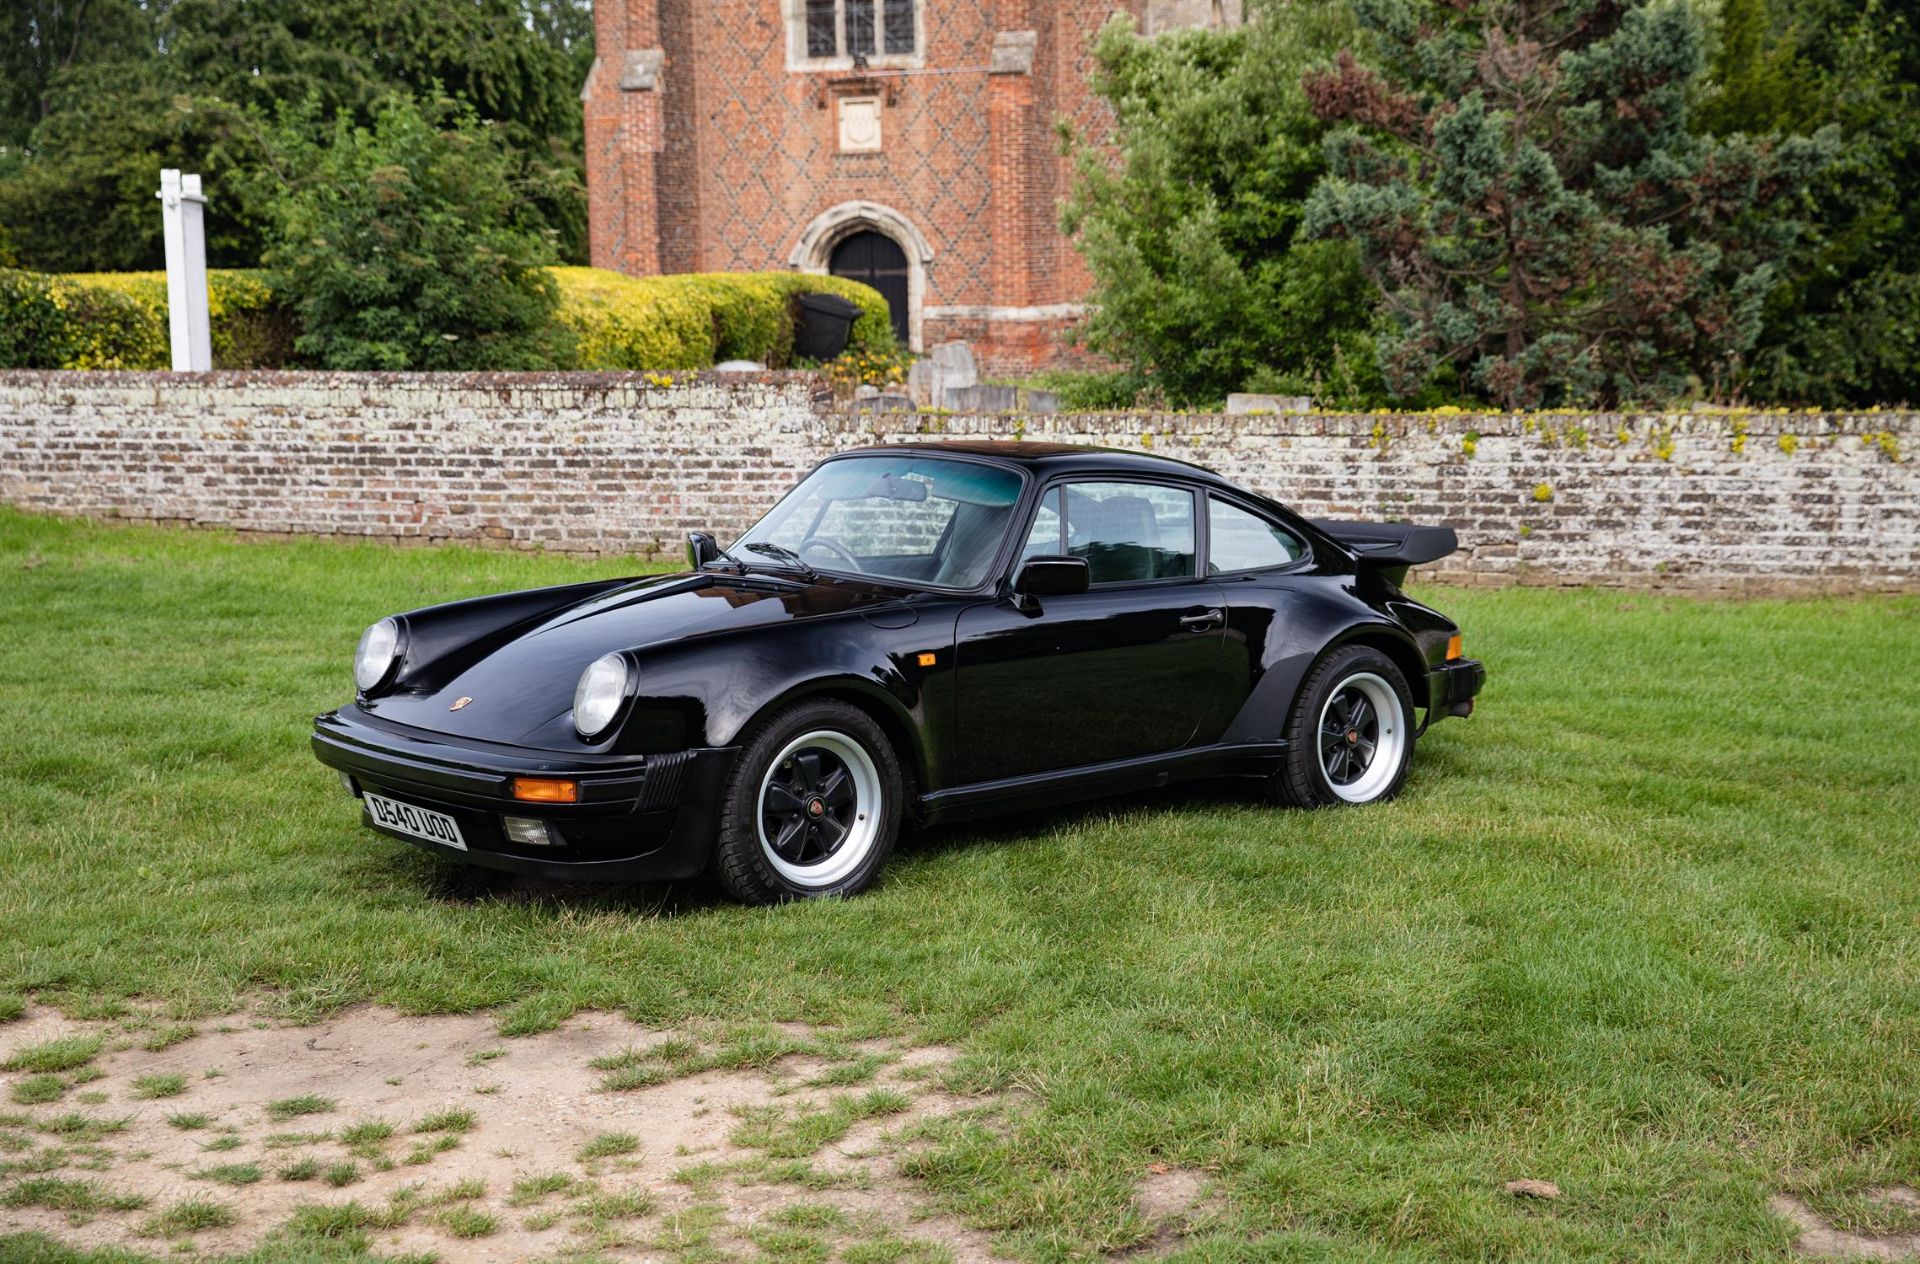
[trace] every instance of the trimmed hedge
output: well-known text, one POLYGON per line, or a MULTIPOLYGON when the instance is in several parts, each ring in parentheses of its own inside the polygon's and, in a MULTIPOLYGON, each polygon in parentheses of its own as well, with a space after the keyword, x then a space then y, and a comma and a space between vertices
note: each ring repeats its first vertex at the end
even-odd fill
MULTIPOLYGON (((52 275, 0 269, 0 367, 88 369, 165 369, 170 367, 170 342, 164 272, 52 275)), ((292 362, 292 323, 286 312, 275 302, 260 272, 234 270, 209 273, 209 300, 213 362, 218 368, 279 368, 292 362)))
POLYGON ((823 292, 842 296, 863 308, 852 332, 851 350, 890 350, 894 341, 886 300, 866 285, 833 277, 789 272, 684 274, 639 278, 601 269, 567 267, 553 269, 561 291, 560 319, 578 336, 578 367, 589 369, 655 369, 702 368, 731 359, 753 360, 779 369, 791 365, 794 331, 793 304, 802 293, 823 292))
MULTIPOLYGON (((871 287, 837 278, 796 273, 698 274, 635 278, 602 269, 552 268, 562 296, 557 318, 577 336, 574 361, 552 367, 617 370, 698 369, 729 359, 751 359, 779 369, 791 364, 794 332, 793 303, 804 292, 832 292, 860 305, 850 350, 887 352, 895 345, 886 303, 871 287)), ((158 272, 55 275, 0 269, 0 367, 87 369, 166 369, 170 362, 165 276, 158 272)), ((216 368, 274 368, 298 366, 293 347, 297 328, 289 310, 275 300, 263 272, 218 269, 209 274, 213 359, 216 368)))

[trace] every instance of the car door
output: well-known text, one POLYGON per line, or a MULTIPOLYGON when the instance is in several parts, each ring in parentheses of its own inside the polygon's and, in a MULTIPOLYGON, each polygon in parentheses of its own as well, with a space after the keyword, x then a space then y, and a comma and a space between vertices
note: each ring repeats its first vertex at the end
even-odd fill
POLYGON ((1313 629, 1300 627, 1299 604, 1304 598, 1299 579, 1314 563, 1307 543, 1254 502, 1213 490, 1206 495, 1206 575, 1222 592, 1227 621, 1213 710, 1202 723, 1196 744, 1269 740, 1280 738, 1291 698, 1265 698, 1251 708, 1247 705, 1269 670, 1289 656, 1317 649, 1317 639, 1296 645, 1296 637, 1304 631, 1311 639, 1313 629))
POLYGON ((957 737, 962 782, 981 782, 1067 769, 1176 750, 1188 745, 1211 706, 1225 624, 1221 591, 1198 574, 1200 496, 1180 484, 1103 478, 1060 482, 1044 491, 1014 570, 1027 557, 1064 554, 1088 559, 1092 584, 1084 594, 1017 600, 1010 597, 963 610, 957 626, 957 737))

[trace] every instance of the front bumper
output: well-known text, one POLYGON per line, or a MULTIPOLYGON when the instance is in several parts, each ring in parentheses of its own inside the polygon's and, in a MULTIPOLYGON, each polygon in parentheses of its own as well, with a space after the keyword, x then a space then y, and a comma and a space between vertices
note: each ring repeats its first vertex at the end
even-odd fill
POLYGON ((356 796, 365 791, 446 814, 458 822, 466 850, 385 828, 363 811, 365 825, 440 856, 484 867, 560 880, 596 882, 666 881, 693 878, 705 870, 710 855, 720 798, 737 753, 733 748, 711 748, 645 756, 572 756, 493 743, 457 742, 440 734, 382 721, 351 706, 316 717, 312 746, 319 761, 345 774, 356 796), (570 804, 525 803, 511 797, 512 779, 526 776, 575 780, 579 785, 579 802, 570 804), (508 837, 502 819, 508 816, 545 822, 553 846, 521 844, 508 837))
POLYGON ((1445 716, 1465 717, 1472 713, 1475 698, 1485 685, 1486 669, 1480 661, 1465 658, 1452 660, 1428 675, 1428 723, 1445 716))

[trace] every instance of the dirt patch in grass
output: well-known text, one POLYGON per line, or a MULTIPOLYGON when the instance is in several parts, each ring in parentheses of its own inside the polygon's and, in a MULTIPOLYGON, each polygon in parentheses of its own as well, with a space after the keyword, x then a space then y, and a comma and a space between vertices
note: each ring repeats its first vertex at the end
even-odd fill
MULTIPOLYGON (((1772 1199, 1769 1206, 1776 1214, 1792 1222, 1800 1231, 1794 1244, 1795 1250, 1807 1256, 1841 1259, 1899 1261, 1920 1261, 1920 1232, 1870 1232, 1837 1226, 1797 1195, 1782 1193, 1772 1199)), ((1903 1223, 1920 1210, 1920 1192, 1905 1185, 1862 1190, 1856 1198, 1872 1212, 1878 1212, 1903 1223)))
MULTIPOLYGON (((99 1036, 97 1104, 76 1113, 68 1101, 11 1107, 12 1133, 29 1144, 0 1155, 0 1196, 30 1180, 86 1181, 87 1207, 22 1205, 8 1209, 8 1229, 38 1231, 80 1247, 118 1246, 163 1256, 181 1242, 207 1253, 246 1251, 273 1233, 363 1240, 378 1250, 435 1253, 442 1261, 523 1260, 591 1250, 614 1260, 837 1255, 879 1264, 973 1264, 993 1258, 990 1237, 937 1213, 896 1164, 914 1128, 959 1110, 992 1110, 991 1100, 958 1097, 937 1086, 949 1049, 849 1041, 790 1025, 751 1031, 655 1031, 610 1014, 581 1014, 540 1035, 502 1042, 494 1015, 412 1017, 365 1005, 313 1026, 278 1025, 246 1014, 198 1024, 198 1034, 154 1048, 110 1022, 76 1023, 39 1008, 0 1031, 0 1057, 57 1039, 99 1036), (606 1088, 608 1061, 659 1048, 660 1081, 620 1092, 606 1088), (156 1101, 153 1084, 179 1088, 156 1101)), ((2 1090, 43 1071, 0 1074, 2 1090)))

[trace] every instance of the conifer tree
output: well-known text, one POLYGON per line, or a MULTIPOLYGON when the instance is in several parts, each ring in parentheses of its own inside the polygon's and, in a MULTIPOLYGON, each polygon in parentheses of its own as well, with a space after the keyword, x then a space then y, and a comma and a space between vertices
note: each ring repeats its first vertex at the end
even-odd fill
POLYGON ((1329 170, 1308 201, 1308 232, 1353 240, 1394 321, 1380 351, 1389 386, 1404 394, 1451 372, 1461 388, 1506 406, 1651 404, 1717 388, 1734 377, 1759 328, 1777 257, 1803 226, 1802 189, 1835 147, 1834 137, 1696 136, 1687 115, 1706 62, 1700 20, 1684 0, 1354 0, 1374 64, 1347 51, 1306 77, 1307 98, 1320 118, 1342 125, 1327 138, 1329 170))

